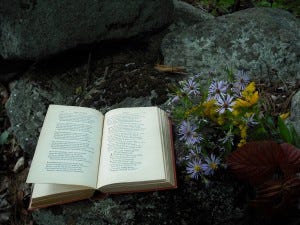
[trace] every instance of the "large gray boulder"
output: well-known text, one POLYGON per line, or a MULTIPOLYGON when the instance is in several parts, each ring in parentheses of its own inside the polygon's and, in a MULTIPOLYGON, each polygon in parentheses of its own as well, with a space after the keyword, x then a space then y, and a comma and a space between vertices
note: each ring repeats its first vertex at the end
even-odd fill
POLYGON ((300 137, 300 89, 293 97, 291 103, 291 116, 289 118, 289 123, 290 121, 293 125, 299 137, 300 137))
POLYGON ((23 59, 33 59, 40 58, 71 48, 80 44, 85 44, 107 40, 128 38, 144 32, 149 32, 165 26, 171 22, 173 17, 173 0, 132 0, 128 1, 116 0, 101 0, 97 1, 93 0, 37 0, 31 1, 27 0, 23 1, 15 0, 0 0, 0 54, 6 59, 18 58, 23 59))
POLYGON ((40 76, 40 73, 35 73, 31 72, 24 75, 24 77, 11 84, 11 94, 6 104, 6 109, 11 125, 10 131, 16 138, 19 144, 30 157, 32 157, 35 149, 42 124, 49 104, 54 104, 71 105, 74 101, 76 88, 79 86, 83 76, 75 72, 63 74, 46 79, 45 80, 46 75, 40 76), (36 77, 42 77, 42 80, 36 77))
POLYGON ((271 78, 276 74, 283 79, 300 78, 300 21, 288 12, 280 9, 262 8, 252 8, 227 15, 203 21, 186 28, 178 27, 165 36, 161 46, 165 64, 177 66, 185 66, 190 73, 206 72, 213 69, 218 73, 224 73, 224 68, 227 66, 237 69, 250 70, 250 75, 262 77, 263 76, 271 78))
POLYGON ((215 17, 208 13, 185 2, 178 0, 173 0, 174 4, 174 17, 173 24, 168 28, 171 30, 175 29, 176 26, 177 30, 179 26, 181 28, 186 27, 201 22, 214 18, 215 17))
MULTIPOLYGON (((82 65, 75 68, 70 68, 66 69, 62 68, 50 69, 52 64, 38 65, 32 68, 18 80, 12 83, 10 89, 11 93, 6 105, 6 109, 11 125, 10 131, 15 137, 19 144, 30 159, 33 155, 44 119, 49 104, 72 105, 95 108, 103 113, 114 108, 125 107, 159 105, 163 103, 167 100, 167 85, 172 81, 164 74, 160 73, 154 69, 152 64, 126 63, 120 63, 113 66, 102 65, 103 61, 111 57, 99 59, 95 64, 97 68, 89 73, 90 81, 87 83, 86 77, 87 65, 82 65)), ((128 57, 124 62, 129 62, 128 57)), ((139 54, 135 50, 135 56, 139 54)), ((117 60, 117 55, 113 58, 117 60)), ((133 61, 133 56, 129 59, 133 61)), ((111 65, 109 60, 107 65, 111 65)))

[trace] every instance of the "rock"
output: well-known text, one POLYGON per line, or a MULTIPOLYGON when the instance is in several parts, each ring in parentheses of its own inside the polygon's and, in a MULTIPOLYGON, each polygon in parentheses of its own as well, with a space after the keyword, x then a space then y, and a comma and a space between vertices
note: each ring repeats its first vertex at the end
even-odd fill
POLYGON ((212 224, 216 225, 225 224, 236 224, 236 221, 243 216, 243 211, 234 206, 234 193, 236 187, 240 187, 241 185, 232 184, 216 183, 209 188, 201 188, 185 183, 181 180, 178 190, 142 193, 137 193, 118 195, 112 195, 102 200, 90 201, 81 201, 40 210, 33 212, 34 221, 39 225, 58 224, 71 224, 82 225, 89 224, 100 225, 107 224, 116 225, 123 224, 130 225, 141 224, 145 225, 160 224, 170 225, 189 224, 212 224))
POLYGON ((26 158, 22 157, 20 158, 19 158, 14 167, 13 170, 14 173, 18 173, 20 171, 24 168, 25 160, 25 159, 26 158))
POLYGON ((179 27, 167 34, 163 40, 161 47, 164 58, 164 64, 178 66, 185 66, 190 73, 208 72, 213 69, 218 73, 224 74, 224 68, 227 66, 236 69, 243 69, 249 72, 250 75, 259 78, 263 78, 278 79, 278 75, 283 79, 290 79, 300 78, 300 21, 287 11, 269 8, 252 8, 228 15, 206 20, 184 29, 179 27))
MULTIPOLYGON (((10 81, 14 79, 23 72, 27 68, 30 63, 31 62, 26 61, 14 60, 5 60, 0 57, 0 82, 8 83, 10 81)), ((0 39, 1 41, 1 36, 0 39)), ((0 23, 1 25, 1 21, 0 23)), ((1 35, 1 31, 0 33, 1 35)))
POLYGON ((300 91, 298 91, 293 97, 291 103, 291 115, 288 120, 288 121, 292 123, 295 128, 296 132, 297 132, 299 137, 300 137, 300 104, 300 91))
POLYGON ((126 97, 123 101, 114 105, 110 107, 110 111, 112 109, 118 108, 131 107, 142 107, 151 106, 151 97, 142 97, 138 98, 126 97))
POLYGON ((124 1, 118 0, 114 1, 106 0, 97 1, 91 0, 82 0, 78 1, 68 0, 55 1, 45 0, 25 1, 11 0, 13 1, 0 0, 0 54, 6 59, 39 59, 64 50, 83 44, 87 44, 97 42, 104 40, 123 39, 135 36, 144 32, 150 32, 154 30, 162 28, 171 22, 173 17, 173 0, 160 0, 144 1, 138 0, 124 1))
MULTIPOLYGON (((80 106, 94 108, 104 113, 110 109, 118 107, 147 106, 154 104, 159 105, 163 103, 168 99, 166 86, 171 82, 166 74, 159 73, 152 67, 154 65, 133 63, 130 65, 119 63, 113 65, 108 61, 110 66, 102 65, 103 57, 98 61, 94 63, 98 65, 93 72, 91 70, 89 85, 85 87, 86 79, 86 64, 73 69, 69 69, 65 72, 58 72, 61 68, 50 69, 51 63, 47 66, 43 65, 37 66, 20 79, 13 83, 11 90, 11 94, 6 104, 7 114, 11 123, 11 129, 22 149, 26 152, 30 159, 33 155, 46 112, 49 104, 75 105, 80 106)), ((130 61, 125 58, 124 62, 130 61)))
POLYGON ((215 17, 212 15, 195 7, 190 4, 178 0, 174 0, 174 20, 172 25, 171 25, 169 29, 172 30, 176 28, 174 27, 183 27, 190 26, 199 22, 202 22, 215 17))
POLYGON ((11 94, 6 104, 6 109, 11 125, 11 129, 21 147, 29 156, 33 156, 33 155, 42 124, 49 104, 72 104, 75 98, 75 90, 80 84, 78 83, 82 82, 82 78, 80 74, 74 72, 72 73, 61 74, 47 79, 45 73, 43 78, 39 73, 35 74, 31 72, 26 75, 12 84, 11 94))
POLYGON ((0 212, 0 222, 4 224, 8 222, 10 218, 10 213, 8 212, 0 212))

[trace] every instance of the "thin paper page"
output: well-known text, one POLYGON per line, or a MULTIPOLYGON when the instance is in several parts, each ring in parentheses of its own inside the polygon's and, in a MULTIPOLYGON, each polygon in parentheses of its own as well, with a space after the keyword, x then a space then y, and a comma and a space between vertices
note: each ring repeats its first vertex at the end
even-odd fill
POLYGON ((76 186, 71 185, 55 184, 35 184, 33 190, 32 194, 32 198, 40 198, 46 196, 57 194, 65 193, 75 191, 87 190, 87 187, 83 186, 79 186, 75 185, 76 186))
POLYGON ((106 114, 103 132, 103 137, 98 182, 98 187, 103 186, 108 184, 130 182, 136 182, 156 180, 165 179, 164 166, 162 152, 161 136, 159 131, 158 108, 156 107, 140 107, 136 108, 124 108, 112 110, 106 114))
POLYGON ((68 106, 50 105, 43 126, 36 149, 27 180, 28 183, 48 183, 65 184, 82 185, 96 188, 98 168, 100 153, 100 146, 102 134, 102 129, 104 117, 101 113, 93 109, 78 107, 68 106))

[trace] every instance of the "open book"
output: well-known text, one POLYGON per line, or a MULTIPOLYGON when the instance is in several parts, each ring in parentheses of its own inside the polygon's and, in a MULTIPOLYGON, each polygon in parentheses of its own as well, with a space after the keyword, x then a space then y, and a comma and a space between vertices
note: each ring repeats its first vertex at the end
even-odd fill
POLYGON ((109 111, 104 116, 97 110, 83 107, 50 105, 47 112, 27 179, 27 183, 34 183, 30 205, 30 209, 45 207, 50 205, 64 203, 92 197, 95 190, 99 190, 104 193, 113 193, 146 191, 173 188, 177 186, 176 181, 175 162, 170 121, 165 112, 157 107, 120 108, 109 111))

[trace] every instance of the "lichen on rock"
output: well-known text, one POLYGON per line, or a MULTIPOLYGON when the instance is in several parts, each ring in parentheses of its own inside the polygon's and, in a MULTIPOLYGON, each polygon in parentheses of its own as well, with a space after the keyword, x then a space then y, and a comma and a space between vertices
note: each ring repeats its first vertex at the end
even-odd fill
POLYGON ((225 67, 248 70, 251 76, 259 78, 278 79, 278 76, 284 79, 291 79, 300 78, 300 65, 299 61, 300 39, 300 24, 299 20, 289 13, 283 10, 266 8, 252 8, 236 12, 231 14, 200 22, 184 29, 180 28, 174 30, 165 36, 162 43, 162 51, 164 58, 164 63, 169 65, 184 66, 192 73, 207 72, 214 68, 218 74, 222 73, 225 67))
POLYGON ((61 76, 45 77, 34 72, 30 72, 22 78, 12 84, 11 93, 10 97, 6 104, 7 114, 11 123, 11 131, 17 138, 19 145, 25 150, 28 155, 32 157, 34 152, 37 141, 44 118, 49 104, 58 104, 67 105, 72 104, 75 98, 75 90, 81 79, 79 74, 74 73, 76 72, 66 74, 61 76))
POLYGON ((139 224, 149 225, 156 224, 164 224, 168 225, 185 224, 233 224, 244 215, 243 210, 236 206, 236 191, 240 189, 236 184, 232 184, 216 182, 210 188, 201 187, 187 183, 182 183, 178 190, 156 192, 127 194, 110 196, 103 200, 98 200, 92 202, 88 200, 70 204, 53 207, 49 209, 45 209, 34 212, 34 220, 40 225, 47 225, 49 221, 60 221, 57 223, 82 225, 84 224, 103 225, 113 224, 111 225, 126 224, 130 225, 139 224))

